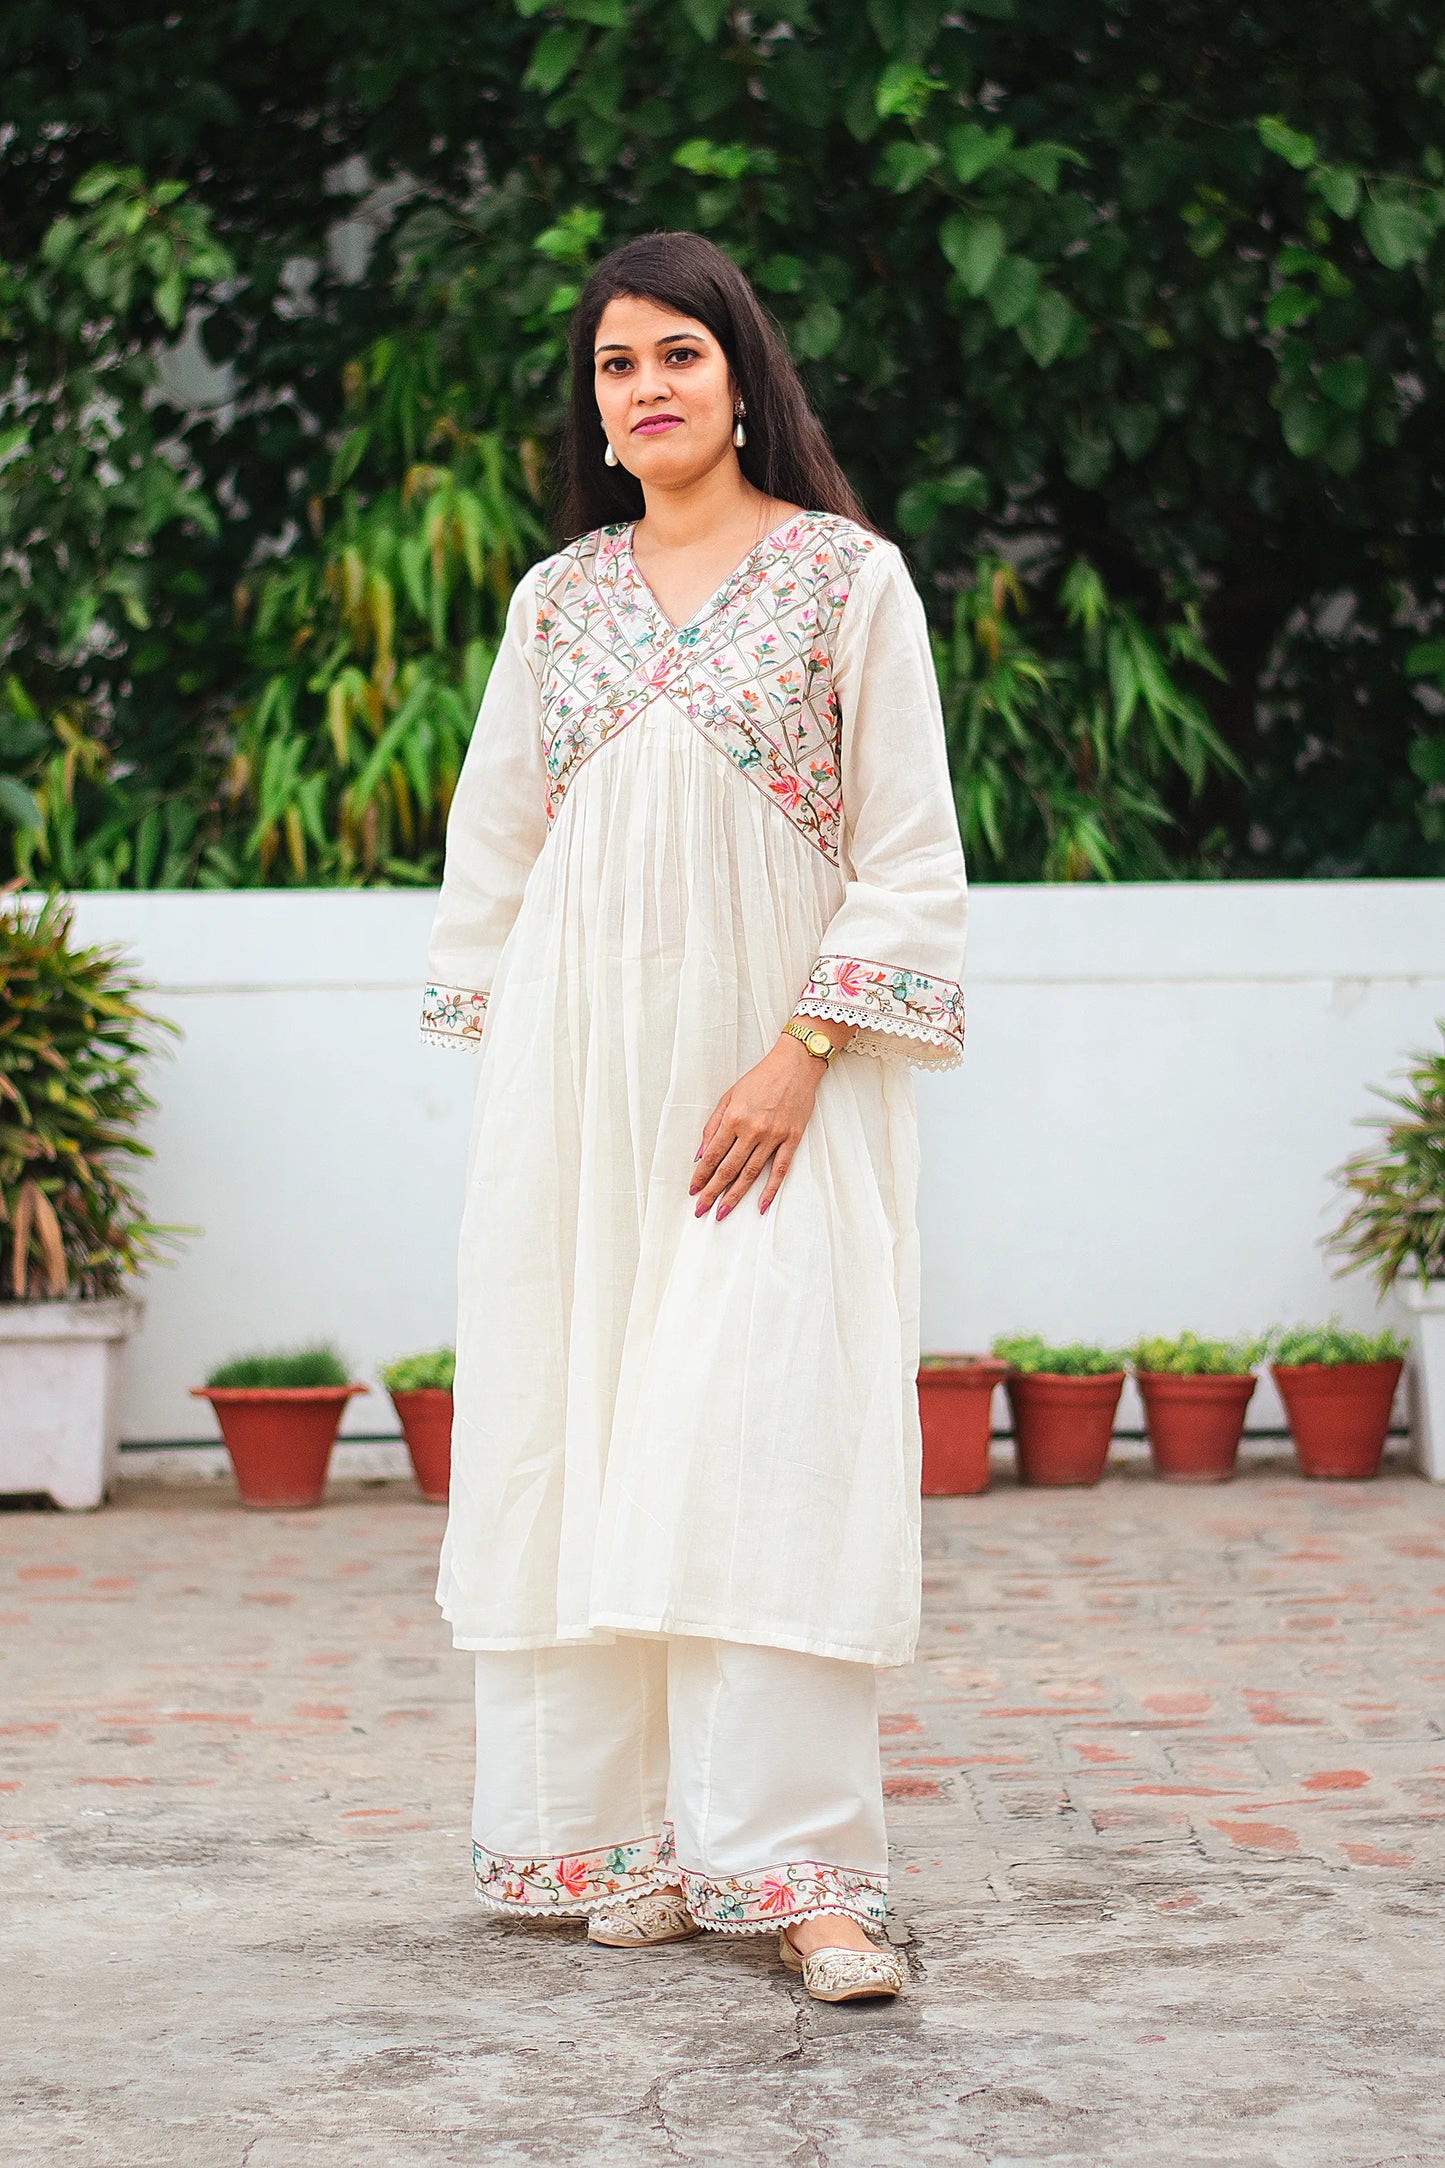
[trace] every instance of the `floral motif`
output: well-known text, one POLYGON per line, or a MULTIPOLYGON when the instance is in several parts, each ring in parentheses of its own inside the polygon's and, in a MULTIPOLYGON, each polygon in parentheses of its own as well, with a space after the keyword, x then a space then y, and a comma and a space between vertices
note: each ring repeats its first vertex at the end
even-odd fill
POLYGON ((688 1910, 700 1926, 713 1931, 739 1933, 762 1932, 783 1923, 824 1912, 844 1914, 879 1929, 887 1918, 887 1878, 812 1861, 787 1863, 750 1875, 713 1879, 683 1869, 679 1875, 688 1910))
MULTIPOLYGON (((865 1031, 892 1035, 941 1047, 950 1065, 961 1057, 964 1035, 964 1001, 961 987, 954 981, 866 959, 843 956, 823 956, 818 959, 795 1007, 798 1013, 850 1023, 865 1031)), ((874 1045, 864 1051, 879 1051, 874 1045)))
POLYGON ((472 1846, 477 1897, 491 1908, 557 1916, 586 1913, 608 1899, 656 1884, 659 1839, 647 1837, 617 1845, 553 1858, 522 1858, 493 1852, 477 1843, 472 1846))
POLYGON ((489 1908, 545 1916, 577 1915, 598 1909, 604 1902, 649 1888, 681 1885, 687 1909, 697 1924, 712 1931, 735 1934, 764 1932, 782 1922, 825 1912, 842 1912, 876 1928, 883 1926, 887 1910, 886 1878, 818 1862, 793 1862, 761 1869, 755 1874, 716 1880, 678 1867, 672 1826, 666 1823, 658 1835, 585 1852, 549 1858, 526 1858, 496 1853, 474 1842, 473 1855, 477 1895, 489 1908))
POLYGON ((842 819, 840 720, 829 645, 858 567, 879 542, 870 532, 839 516, 805 512, 763 539, 684 628, 670 626, 634 563, 630 523, 607 527, 579 539, 540 568, 536 624, 549 820, 555 817, 576 768, 660 694, 666 693, 711 741, 777 803, 798 830, 832 862, 837 863, 842 819))
POLYGON ((421 1037, 428 1043, 455 1049, 476 1045, 480 1041, 488 995, 484 992, 430 984, 424 990, 421 1019, 421 1037))

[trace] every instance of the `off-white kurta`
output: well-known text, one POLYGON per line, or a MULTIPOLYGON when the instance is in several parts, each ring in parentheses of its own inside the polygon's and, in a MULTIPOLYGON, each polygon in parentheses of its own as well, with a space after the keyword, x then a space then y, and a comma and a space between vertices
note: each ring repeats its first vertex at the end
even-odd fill
POLYGON ((633 1633, 698 1635, 884 1664, 909 1660, 919 1612, 917 1137, 911 1063, 952 1065, 961 1053, 965 878, 924 615, 897 549, 847 519, 804 513, 767 536, 684 628, 671 628, 634 565, 629 526, 599 530, 533 568, 518 586, 449 818, 444 878, 430 948, 422 1030, 433 1042, 481 1046, 461 1234, 452 1489, 437 1595, 462 1649, 514 1649, 633 1633), (704 1122, 723 1093, 767 1052, 795 1010, 863 1027, 820 1079, 813 1116, 775 1202, 759 1215, 760 1182, 724 1222, 698 1217, 688 1187, 704 1122))

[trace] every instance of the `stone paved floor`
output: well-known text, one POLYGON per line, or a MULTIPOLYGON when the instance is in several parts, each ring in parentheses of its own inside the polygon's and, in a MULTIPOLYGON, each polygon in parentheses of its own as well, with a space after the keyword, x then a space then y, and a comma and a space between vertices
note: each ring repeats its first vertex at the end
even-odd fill
POLYGON ((576 1928, 489 1922, 467 1891, 468 1679, 429 1603, 439 1516, 396 1485, 340 1485, 319 1514, 247 1516, 221 1490, 130 1483, 100 1516, 1 1515, 3 1904, 4 2168, 428 2168, 445 2163, 791 2163, 812 2168, 1048 2163, 1064 2168, 1345 2168, 1445 2160, 1440 2001, 1445 1978, 1445 1494, 1401 1472, 1364 1486, 1304 1485, 1277 1461, 1256 1463, 1229 1489, 1165 1488, 1128 1466, 1093 1493, 992 1493, 929 1507, 928 1628, 918 1664, 884 1679, 898 1925, 914 1975, 896 2007, 831 2011, 809 2003, 763 1945, 730 1939, 640 1955, 590 1951, 576 1928))

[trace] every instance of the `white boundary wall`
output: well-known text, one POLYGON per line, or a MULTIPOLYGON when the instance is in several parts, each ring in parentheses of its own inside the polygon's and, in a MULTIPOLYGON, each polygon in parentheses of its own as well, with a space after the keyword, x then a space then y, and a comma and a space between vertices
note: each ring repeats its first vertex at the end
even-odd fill
MULTIPOLYGON (((969 967, 969 1053, 962 1070, 921 1076, 925 1348, 980 1348, 1000 1329, 1122 1341, 1145 1329, 1229 1334, 1338 1312, 1350 1323, 1404 1322, 1393 1301, 1380 1311, 1364 1278, 1333 1279, 1316 1243, 1338 1207, 1328 1172, 1359 1141, 1371 1094, 1445 1016, 1445 882, 975 888, 969 967)), ((474 1060, 420 1045, 415 1021, 434 897, 429 891, 81 894, 79 938, 124 945, 186 1037, 153 1071, 155 1161, 144 1177, 154 1218, 200 1225, 177 1266, 148 1276, 144 1328, 129 1354, 122 1431, 128 1442, 213 1437, 209 1413, 185 1391, 222 1357, 260 1345, 334 1336, 364 1379, 386 1358, 452 1339, 455 1247, 474 1060)), ((395 1432, 380 1387, 348 1409, 347 1435, 395 1432)), ((1268 1387, 1255 1396, 1255 1425, 1280 1421, 1268 1387)))

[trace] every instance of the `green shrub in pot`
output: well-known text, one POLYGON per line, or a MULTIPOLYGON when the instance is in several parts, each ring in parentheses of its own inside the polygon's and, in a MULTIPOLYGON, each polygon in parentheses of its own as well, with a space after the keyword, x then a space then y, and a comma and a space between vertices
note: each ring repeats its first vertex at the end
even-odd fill
POLYGON ((1125 1371, 1124 1351, 1082 1342, 1051 1344, 1036 1335, 1002 1335, 993 1342, 993 1353, 1011 1366, 1005 1383, 1013 1419, 1015 1450, 1020 1482, 1031 1485, 1052 1486, 1093 1485, 1103 1473, 1125 1371))
POLYGON ((1247 1407, 1255 1389, 1254 1366, 1266 1351, 1263 1339, 1231 1341, 1211 1340, 1186 1331, 1171 1339, 1157 1336, 1140 1339, 1130 1351, 1140 1393, 1154 1470, 1165 1481, 1222 1481, 1234 1475, 1247 1407))
POLYGON ((1305 1325, 1277 1331, 1271 1336, 1272 1373, 1286 1410, 1301 1472, 1310 1477, 1362 1480, 1378 1472, 1407 1343, 1391 1330, 1372 1335, 1346 1329, 1333 1319, 1327 1325, 1305 1325))
POLYGON ((449 1347, 442 1347, 398 1359, 382 1368, 381 1376, 396 1409, 421 1494, 430 1503, 447 1503, 449 1492, 455 1350, 449 1347))

